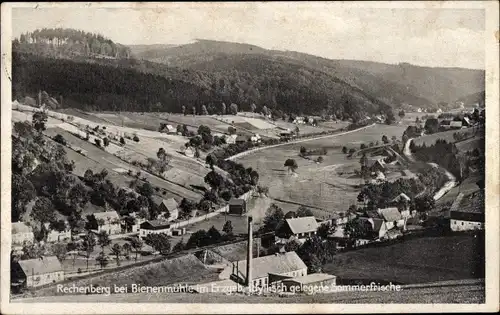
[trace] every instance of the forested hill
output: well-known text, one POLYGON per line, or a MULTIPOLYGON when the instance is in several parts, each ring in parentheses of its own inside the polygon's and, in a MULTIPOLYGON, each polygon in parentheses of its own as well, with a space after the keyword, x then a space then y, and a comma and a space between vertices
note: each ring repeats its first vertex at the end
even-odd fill
POLYGON ((78 61, 14 52, 13 57, 13 89, 14 97, 21 98, 27 95, 34 96, 40 89, 57 98, 64 97, 63 107, 76 107, 88 110, 117 110, 142 111, 158 110, 173 112, 181 112, 183 107, 191 109, 194 105, 199 113, 203 104, 213 113, 217 113, 221 107, 222 102, 227 104, 236 103, 240 110, 249 110, 252 103, 256 103, 258 110, 265 105, 279 116, 283 113, 310 114, 335 114, 339 118, 359 120, 368 115, 381 114, 392 115, 391 108, 383 102, 329 74, 285 61, 254 55, 224 60, 227 67, 216 70, 210 68, 196 70, 174 68, 159 64, 131 59, 123 60, 96 59, 91 63, 87 60, 78 61))
POLYGON ((198 40, 197 42, 179 46, 162 48, 153 46, 150 50, 143 49, 136 57, 156 62, 164 63, 170 66, 195 69, 211 67, 216 72, 223 63, 219 60, 227 56, 232 58, 236 56, 241 58, 245 55, 256 55, 282 59, 288 62, 322 71, 343 80, 351 85, 362 89, 367 93, 395 106, 405 103, 425 107, 432 107, 441 102, 450 103, 462 97, 484 90, 484 70, 479 70, 455 68, 435 68, 414 66, 406 63, 395 65, 372 62, 352 60, 332 60, 303 53, 288 51, 267 50, 253 45, 206 40, 198 40), (210 66, 214 61, 217 66, 210 66))
POLYGON ((51 29, 44 28, 36 31, 24 33, 13 41, 13 50, 27 52, 39 55, 53 56, 63 58, 78 56, 82 56, 98 58, 128 58, 132 55, 129 47, 115 43, 111 40, 99 34, 95 34, 73 29, 65 29, 61 28, 51 29))

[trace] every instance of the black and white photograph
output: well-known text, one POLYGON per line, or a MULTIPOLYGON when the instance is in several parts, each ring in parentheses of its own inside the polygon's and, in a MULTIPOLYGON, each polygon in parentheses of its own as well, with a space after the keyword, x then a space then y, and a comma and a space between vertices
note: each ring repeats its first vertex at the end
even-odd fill
POLYGON ((498 45, 498 2, 492 1, 345 2, 7 3, 2 5, 2 313, 134 312, 203 313, 312 313, 348 310, 413 312, 449 310, 498 311, 499 158, 498 45))

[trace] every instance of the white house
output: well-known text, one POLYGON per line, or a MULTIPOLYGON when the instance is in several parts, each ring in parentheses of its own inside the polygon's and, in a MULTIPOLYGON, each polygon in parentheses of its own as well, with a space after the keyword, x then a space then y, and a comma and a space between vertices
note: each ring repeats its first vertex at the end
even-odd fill
POLYGON ((480 230, 484 228, 485 216, 484 190, 480 190, 466 196, 462 193, 459 194, 450 208, 450 227, 452 231, 480 230))
POLYGON ((15 244, 21 245, 26 242, 27 243, 33 243, 34 241, 34 235, 31 227, 27 225, 23 222, 15 222, 13 223, 12 224, 12 243, 15 244))
POLYGON ((253 142, 261 142, 261 138, 259 134, 254 134, 256 135, 251 136, 250 140, 253 142))
POLYGON ((394 207, 389 207, 391 208, 378 209, 377 212, 380 216, 385 221, 387 229, 389 230, 395 227, 402 228, 406 228, 406 220, 399 211, 398 208, 394 207))
POLYGON ((162 200, 161 204, 159 206, 161 211, 163 212, 168 211, 169 215, 167 219, 167 221, 172 221, 177 219, 179 215, 178 204, 176 200, 172 198, 170 198, 166 200, 162 200))
POLYGON ((37 287, 48 284, 63 281, 64 279, 64 271, 60 262, 56 256, 49 256, 47 257, 43 257, 26 260, 20 260, 13 268, 13 280, 23 282, 26 287, 37 287))
POLYGON ((236 142, 236 138, 239 137, 235 134, 231 135, 226 135, 225 138, 227 144, 235 144, 236 142))
POLYGON ((71 239, 71 230, 67 222, 65 222, 65 230, 62 231, 54 230, 49 229, 50 225, 49 223, 45 223, 45 228, 49 231, 47 235, 47 242, 51 243, 58 242, 66 241, 71 239))
POLYGON ((303 217, 286 219, 283 232, 288 237, 292 235, 299 239, 307 238, 317 234, 318 224, 314 216, 310 216, 308 217, 303 217))
MULTIPOLYGON (((252 259, 252 287, 265 287, 275 282, 279 282, 284 279, 288 279, 307 275, 307 267, 305 264, 296 253, 292 251, 293 252, 277 253, 273 255, 264 256, 252 259)), ((238 283, 244 283, 246 278, 246 272, 247 260, 240 260, 242 261, 234 262, 223 270, 220 276, 221 279, 228 278, 238 283)))
POLYGON ((144 239, 147 235, 152 234, 159 234, 164 233, 168 235, 172 235, 171 229, 171 225, 168 221, 162 220, 149 220, 151 221, 146 221, 141 224, 140 226, 139 237, 144 239))
POLYGON ((98 223, 98 232, 105 231, 110 235, 116 234, 120 234, 121 232, 121 228, 120 217, 116 211, 104 211, 106 212, 101 212, 93 214, 97 221, 100 222, 100 221, 105 224, 99 225, 98 223))

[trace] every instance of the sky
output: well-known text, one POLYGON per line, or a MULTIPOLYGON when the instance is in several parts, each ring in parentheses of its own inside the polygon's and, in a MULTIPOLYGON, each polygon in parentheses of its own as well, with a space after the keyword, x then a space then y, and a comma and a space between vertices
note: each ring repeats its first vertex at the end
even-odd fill
POLYGON ((365 60, 395 64, 405 62, 417 65, 439 67, 457 67, 484 69, 485 11, 476 7, 449 8, 427 5, 417 9, 409 8, 366 8, 368 2, 363 2, 363 6, 337 3, 293 3, 289 2, 271 3, 252 2, 248 3, 182 3, 156 4, 157 8, 138 5, 133 8, 99 8, 91 6, 75 8, 47 8, 39 7, 13 8, 12 13, 12 36, 17 37, 22 33, 41 28, 73 28, 101 34, 116 42, 127 45, 136 44, 186 44, 198 38, 253 44, 267 49, 288 50, 307 53, 331 59, 344 59, 365 60))

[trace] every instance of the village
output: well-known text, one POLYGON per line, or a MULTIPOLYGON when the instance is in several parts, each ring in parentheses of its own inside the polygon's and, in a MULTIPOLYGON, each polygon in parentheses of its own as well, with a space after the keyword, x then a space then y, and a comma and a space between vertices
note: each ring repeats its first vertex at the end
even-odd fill
MULTIPOLYGON (((115 184, 118 198, 124 198, 123 205, 117 207, 105 197, 91 192, 91 198, 82 202, 81 207, 86 215, 77 220, 59 214, 33 214, 43 206, 34 201, 25 205, 35 222, 26 213, 12 223, 12 293, 21 296, 57 295, 56 284, 132 284, 142 279, 144 285, 167 285, 196 284, 200 287, 216 286, 238 288, 240 284, 248 293, 257 288, 282 285, 286 287, 354 283, 351 279, 326 268, 334 255, 412 239, 412 235, 476 233, 484 228, 484 182, 481 178, 481 169, 470 157, 472 150, 480 160, 484 153, 478 144, 484 136, 484 110, 477 106, 469 112, 463 110, 438 116, 400 111, 400 119, 395 126, 387 126, 383 116, 367 117, 353 128, 345 122, 323 117, 292 117, 286 120, 274 120, 263 110, 264 114, 234 112, 230 115, 159 115, 142 118, 145 114, 95 114, 76 112, 72 115, 50 110, 50 103, 56 100, 40 92, 38 102, 28 98, 22 102, 13 101, 13 120, 19 123, 47 124, 41 130, 46 141, 62 147, 74 164, 73 173, 87 186, 102 190, 115 184), (426 147, 426 142, 441 136, 451 142, 467 143, 462 151, 468 175, 459 180, 432 160, 418 163, 412 152, 426 147), (415 188, 403 183, 425 182, 425 177, 418 176, 423 170, 436 173, 437 180, 415 188), (380 186, 391 187, 391 192, 374 198, 369 190, 380 186), (279 156, 278 150, 285 150, 287 160, 262 160, 261 155, 279 156), (316 172, 328 174, 330 182, 313 182, 316 172), (304 188, 303 184, 318 185, 322 198, 304 188), (152 122, 159 125, 158 130, 142 129, 152 122), (337 143, 335 153, 330 152, 331 140, 337 143), (362 143, 350 140, 356 134, 362 143), (310 194, 312 201, 299 194, 310 194), (239 179, 242 170, 246 179, 239 179), (281 192, 277 189, 294 190, 281 192)), ((26 136, 17 132, 19 138, 26 136)))

